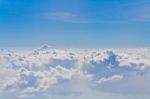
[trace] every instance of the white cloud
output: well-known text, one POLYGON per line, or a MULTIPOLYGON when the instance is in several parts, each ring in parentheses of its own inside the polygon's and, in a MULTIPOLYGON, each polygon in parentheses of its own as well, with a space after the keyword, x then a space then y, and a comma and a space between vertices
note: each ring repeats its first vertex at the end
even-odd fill
POLYGON ((104 77, 98 80, 98 84, 99 83, 111 82, 115 80, 119 80, 123 79, 123 76, 121 75, 113 75, 113 76, 105 78, 104 77))
MULTIPOLYGON (((148 49, 115 49, 111 50, 91 49, 52 49, 46 46, 39 49, 32 51, 27 52, 29 53, 18 51, 0 50, 0 92, 3 93, 8 92, 13 93, 17 96, 22 97, 20 98, 34 96, 40 93, 44 93, 50 90, 55 90, 56 86, 60 86, 64 83, 74 81, 73 84, 78 84, 80 81, 82 79, 84 83, 87 82, 87 86, 89 87, 93 85, 100 86, 105 83, 109 82, 111 84, 118 83, 123 80, 127 77, 135 77, 131 72, 138 74, 146 73, 146 70, 149 70, 150 64, 150 58, 149 54, 150 50, 148 49), (75 82, 79 80, 78 83, 75 82)), ((71 87, 66 90, 72 90, 78 93, 78 91, 71 87)), ((83 93, 79 91, 79 93, 83 93)))
POLYGON ((93 19, 86 18, 86 17, 80 14, 67 12, 52 12, 47 14, 46 13, 46 18, 51 20, 65 22, 74 23, 78 23, 82 24, 87 23, 91 23, 93 19))

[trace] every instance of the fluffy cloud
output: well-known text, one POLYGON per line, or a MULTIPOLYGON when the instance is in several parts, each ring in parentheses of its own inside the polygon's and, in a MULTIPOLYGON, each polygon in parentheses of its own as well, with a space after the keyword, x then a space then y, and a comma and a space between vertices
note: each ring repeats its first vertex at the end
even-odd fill
POLYGON ((123 76, 121 75, 113 75, 113 76, 106 78, 102 78, 98 80, 98 83, 110 82, 114 80, 119 80, 123 79, 123 76))
MULTIPOLYGON (((13 51, 2 49, 0 51, 0 93, 6 93, 6 92, 15 94, 16 96, 21 98, 28 97, 33 97, 39 93, 43 93, 43 94, 52 90, 60 91, 63 84, 67 84, 67 86, 65 85, 68 91, 66 93, 72 92, 77 93, 83 94, 78 90, 77 90, 72 86, 68 88, 71 82, 78 85, 82 82, 86 82, 88 88, 95 88, 92 86, 97 86, 101 91, 105 91, 112 92, 111 90, 106 90, 110 88, 108 88, 103 84, 114 84, 121 83, 126 79, 138 76, 147 75, 150 65, 150 60, 149 49, 115 49, 111 50, 111 49, 107 50, 95 49, 52 49, 47 46, 44 46, 39 49, 32 51, 13 51), (105 86, 105 88, 101 88, 101 84, 105 86)), ((63 91, 59 92, 60 93, 63 91)))

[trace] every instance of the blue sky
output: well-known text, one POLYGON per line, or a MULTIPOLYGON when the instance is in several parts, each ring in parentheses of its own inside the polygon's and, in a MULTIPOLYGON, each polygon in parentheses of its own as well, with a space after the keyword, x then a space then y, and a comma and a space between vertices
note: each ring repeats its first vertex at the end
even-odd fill
POLYGON ((40 46, 44 44, 48 44, 48 45, 56 47, 69 48, 111 48, 122 47, 126 48, 135 47, 149 47, 150 41, 149 36, 150 38, 150 27, 149 29, 150 23, 150 0, 0 0, 0 47, 29 47, 40 46))

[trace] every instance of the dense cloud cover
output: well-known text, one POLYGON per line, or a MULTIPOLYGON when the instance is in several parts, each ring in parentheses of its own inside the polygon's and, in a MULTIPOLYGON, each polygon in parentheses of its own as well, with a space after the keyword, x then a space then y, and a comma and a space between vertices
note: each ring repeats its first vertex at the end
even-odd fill
POLYGON ((100 97, 107 99, 115 99, 112 97, 119 98, 125 96, 132 97, 132 95, 136 95, 138 99, 142 99, 139 97, 144 96, 148 99, 148 93, 150 93, 150 85, 147 83, 150 82, 150 77, 149 79, 150 73, 149 69, 150 67, 150 49, 106 49, 52 49, 45 45, 38 49, 31 51, 32 50, 26 51, 15 51, 3 49, 0 50, 0 97, 6 97, 5 95, 9 94, 11 97, 18 98, 32 98, 41 99, 40 96, 48 98, 52 97, 55 99, 59 99, 60 97, 66 99, 74 99, 78 98, 80 99, 84 98, 91 99, 91 97, 97 99, 100 97))

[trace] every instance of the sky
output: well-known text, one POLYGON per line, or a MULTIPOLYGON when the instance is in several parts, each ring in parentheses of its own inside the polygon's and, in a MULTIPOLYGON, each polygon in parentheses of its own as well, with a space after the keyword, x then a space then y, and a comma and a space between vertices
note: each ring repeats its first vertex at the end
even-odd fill
POLYGON ((40 46, 44 44, 47 44, 55 48, 134 48, 149 47, 150 41, 149 36, 150 38, 150 27, 149 29, 150 23, 150 0, 0 0, 0 48, 16 48, 33 47, 40 46))

